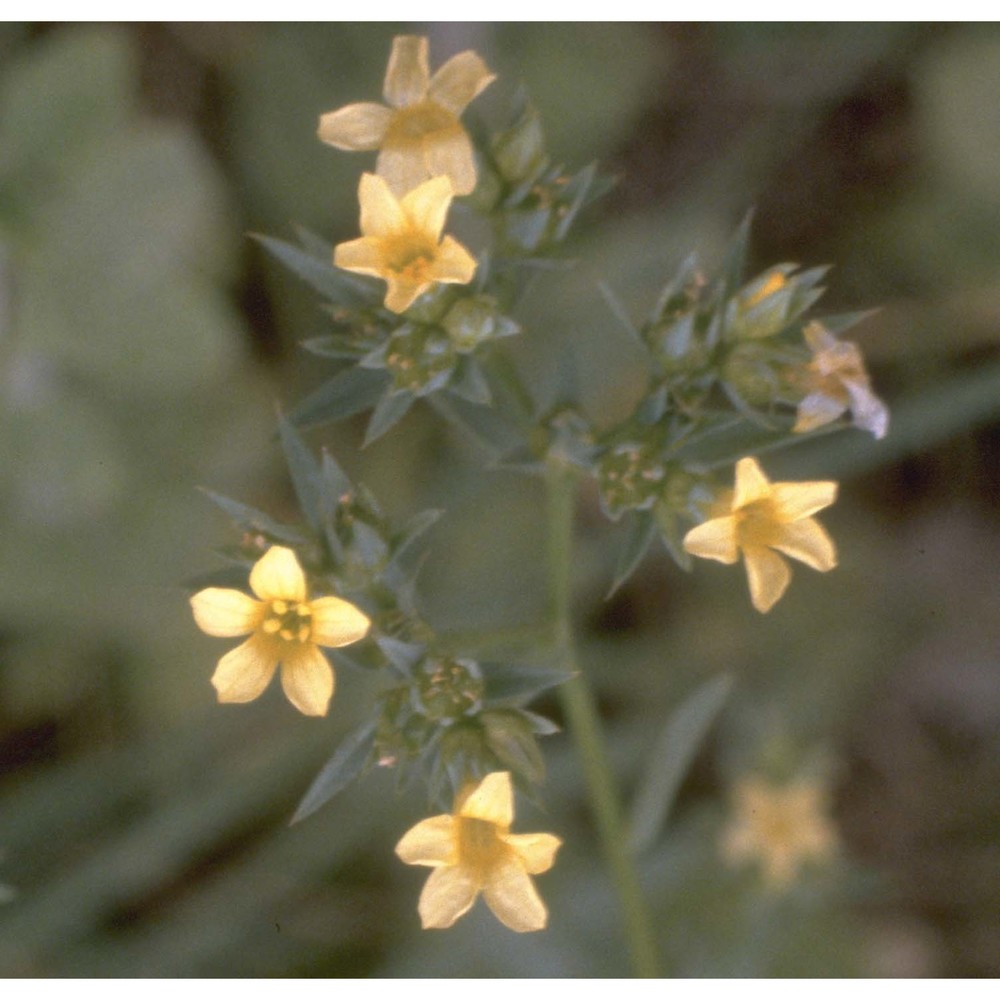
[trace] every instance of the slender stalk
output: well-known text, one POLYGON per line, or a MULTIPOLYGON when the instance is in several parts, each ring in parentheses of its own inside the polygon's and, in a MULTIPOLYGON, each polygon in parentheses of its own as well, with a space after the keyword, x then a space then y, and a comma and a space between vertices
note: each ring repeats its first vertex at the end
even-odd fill
POLYGON ((660 975, 658 953, 649 913, 628 846, 615 779, 610 765, 594 697, 575 655, 571 619, 571 586, 573 519, 576 495, 576 476, 573 469, 551 458, 548 473, 548 547, 552 608, 554 616, 554 641, 562 654, 566 668, 574 672, 574 678, 559 687, 562 706, 582 764, 592 811, 606 860, 610 868, 622 913, 633 972, 639 978, 654 978, 660 975))

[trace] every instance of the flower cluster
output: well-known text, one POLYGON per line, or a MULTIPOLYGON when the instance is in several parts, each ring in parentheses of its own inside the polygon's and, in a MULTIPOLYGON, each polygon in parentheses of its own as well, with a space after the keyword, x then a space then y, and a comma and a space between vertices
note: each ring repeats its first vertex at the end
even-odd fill
MULTIPOLYGON (((221 658, 211 680, 222 702, 249 702, 263 693, 278 669, 287 699, 306 716, 325 716, 334 693, 334 663, 378 672, 380 684, 365 721, 345 738, 302 799, 294 820, 304 819, 370 767, 421 778, 443 812, 414 825, 395 848, 402 862, 432 868, 417 905, 424 928, 449 928, 481 896, 502 924, 518 932, 544 929, 548 915, 531 878, 551 868, 561 841, 552 834, 512 834, 515 789, 541 785, 546 769, 537 741, 557 728, 526 707, 535 696, 576 676, 562 644, 569 631, 569 605, 553 613, 557 669, 485 661, 441 636, 421 617, 416 587, 424 534, 441 512, 425 510, 400 527, 389 522, 368 490, 351 482, 327 452, 317 459, 298 432, 371 410, 365 444, 385 433, 415 405, 429 405, 509 469, 546 473, 548 485, 592 477, 605 515, 621 523, 624 540, 612 590, 630 576, 657 536, 684 569, 697 557, 745 566, 753 608, 764 614, 776 606, 792 579, 786 556, 824 573, 838 564, 834 543, 814 515, 835 502, 835 482, 771 482, 755 456, 844 419, 880 439, 888 430, 888 410, 874 393, 859 348, 838 338, 860 315, 810 317, 825 270, 780 263, 747 280, 748 224, 740 229, 717 277, 710 280, 691 257, 667 283, 644 321, 637 323, 607 289, 610 309, 645 358, 648 380, 631 413, 612 427, 593 422, 574 389, 540 393, 504 349, 505 339, 523 331, 513 316, 532 279, 552 266, 582 209, 609 188, 592 165, 572 174, 549 158, 538 114, 524 96, 493 135, 464 128, 460 116, 495 77, 475 52, 460 52, 431 75, 427 39, 403 35, 394 40, 382 91, 386 104, 361 101, 321 115, 318 138, 340 150, 378 151, 374 172, 362 172, 357 190, 360 236, 334 245, 301 230, 298 246, 262 236, 263 246, 324 297, 329 328, 303 346, 337 368, 278 425, 303 523, 285 524, 235 501, 213 496, 244 533, 232 557, 249 571, 249 594, 216 581, 190 598, 196 624, 211 636, 248 638, 221 658), (446 230, 455 197, 485 220, 490 243, 476 256, 446 230)), ((727 858, 759 858, 770 883, 785 884, 803 862, 827 857, 836 843, 814 789, 746 782, 736 791, 736 817, 724 841, 727 858)), ((569 532, 571 507, 554 493, 550 511, 569 532)))

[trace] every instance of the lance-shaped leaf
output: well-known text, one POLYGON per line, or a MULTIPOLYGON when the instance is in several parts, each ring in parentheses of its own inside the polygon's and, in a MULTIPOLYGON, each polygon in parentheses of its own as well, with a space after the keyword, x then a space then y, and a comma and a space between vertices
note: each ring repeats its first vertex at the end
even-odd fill
POLYGON ((406 390, 388 393, 381 398, 376 405, 368 424, 363 443, 363 447, 367 447, 384 434, 404 416, 412 406, 416 398, 412 393, 406 390))
POLYGON ((712 679, 701 686, 674 711, 668 720, 650 756, 646 771, 637 790, 630 816, 630 846, 637 854, 651 846, 667 818, 683 779, 712 724, 721 709, 732 686, 732 678, 726 674, 712 679))
POLYGON ((279 414, 279 437, 289 471, 294 491, 306 520, 315 528, 319 528, 323 520, 324 505, 323 498, 323 480, 319 463, 296 429, 284 416, 279 414))
POLYGON ((224 511, 243 531, 262 534, 270 539, 284 541, 294 546, 305 543, 305 536, 298 530, 275 520, 267 514, 257 509, 201 487, 201 492, 224 511))
POLYGON ((575 674, 563 670, 516 664, 487 662, 481 665, 485 684, 484 700, 489 704, 526 703, 542 692, 570 680, 575 674))
POLYGON ((368 722, 352 733, 342 742, 335 753, 321 770, 304 796, 290 822, 295 824, 311 815, 343 789, 360 774, 373 751, 376 726, 374 722, 368 722))
POLYGON ((385 371, 353 366, 342 371, 312 392, 289 413, 288 419, 298 427, 305 429, 344 419, 374 406, 382 396, 389 382, 389 377, 385 371))
POLYGON ((628 518, 624 544, 619 551, 613 583, 606 597, 608 599, 631 577, 644 557, 654 537, 656 526, 656 521, 651 511, 636 511, 628 518))
POLYGON ((254 238, 273 256, 298 277, 331 302, 352 307, 369 307, 378 302, 379 294, 377 286, 363 281, 343 270, 335 267, 332 262, 332 252, 324 257, 279 239, 259 234, 252 234, 254 238))

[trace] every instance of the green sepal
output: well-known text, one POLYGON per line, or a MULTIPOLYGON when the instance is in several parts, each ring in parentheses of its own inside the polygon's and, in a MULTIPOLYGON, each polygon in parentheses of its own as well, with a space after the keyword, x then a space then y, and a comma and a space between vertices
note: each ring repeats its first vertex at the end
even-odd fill
POLYGON ((218 506, 244 531, 261 534, 267 538, 287 543, 293 546, 305 544, 307 539, 300 530, 277 521, 265 513, 250 506, 231 499, 204 488, 200 488, 202 493, 218 506))
POLYGON ((605 598, 609 599, 633 574, 646 554, 654 536, 657 522, 649 510, 634 511, 626 520, 626 528, 625 541, 619 551, 613 582, 605 598))
POLYGON ((321 385, 291 410, 287 418, 300 429, 307 429, 347 418, 374 406, 383 394, 390 380, 384 371, 367 369, 359 366, 351 366, 321 385))
POLYGON ((683 547, 683 536, 687 533, 682 530, 680 517, 678 512, 662 502, 653 507, 653 514, 661 538, 667 551, 673 560, 682 569, 689 572, 692 568, 693 562, 692 556, 683 547))
POLYGON ((531 785, 542 784, 545 776, 545 764, 534 735, 532 723, 516 709, 485 710, 479 717, 485 736, 486 746, 504 766, 531 785))
POLYGON ((427 509, 414 516, 405 526, 397 539, 391 545, 391 557, 382 574, 388 585, 394 589, 399 589, 405 582, 414 578, 424 554, 425 534, 440 518, 444 511, 437 509, 427 509))
POLYGON ((626 309, 609 285, 601 279, 597 286, 602 298, 612 314, 633 343, 640 347, 644 355, 649 357, 649 346, 638 329, 632 321, 626 309))
POLYGON ((733 236, 721 269, 720 290, 720 300, 725 301, 734 296, 743 283, 748 255, 749 235, 754 212, 751 208, 744 217, 733 236))
POLYGON ((409 677, 417 664, 425 657, 427 650, 425 644, 408 642, 384 635, 379 635, 374 638, 376 643, 390 663, 405 676, 409 677))
POLYGON ((344 739, 334 754, 320 771, 300 802, 289 824, 296 824, 314 813, 361 774, 371 757, 374 749, 376 727, 374 722, 367 722, 344 739))
POLYGON ((488 406, 492 403, 492 394, 488 383, 477 361, 469 356, 460 356, 459 360, 446 387, 446 391, 457 396, 466 401, 475 405, 488 406))
POLYGON ((519 711, 524 719, 531 725, 532 731, 536 736, 545 736, 554 735, 562 731, 560 727, 549 719, 537 713, 521 708, 519 711))
POLYGON ((592 195, 597 174, 596 163, 591 163, 572 177, 562 190, 560 198, 561 203, 554 229, 554 237, 556 241, 564 240, 580 211, 585 205, 594 201, 600 195, 592 195))
POLYGON ((488 452, 494 459, 511 452, 523 444, 523 438, 517 427, 497 409, 473 404, 453 393, 439 393, 428 398, 429 403, 443 417, 479 446, 488 452))

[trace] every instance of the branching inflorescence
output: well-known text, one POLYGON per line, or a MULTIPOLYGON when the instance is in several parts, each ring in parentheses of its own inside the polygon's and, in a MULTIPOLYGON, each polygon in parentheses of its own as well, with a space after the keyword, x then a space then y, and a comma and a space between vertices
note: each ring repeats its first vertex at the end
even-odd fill
MULTIPOLYGON (((852 416, 853 423, 880 438, 887 430, 887 410, 873 393, 858 348, 838 337, 864 314, 811 317, 824 271, 780 264, 746 281, 747 222, 740 227, 719 276, 711 280, 691 257, 668 283, 645 321, 635 322, 617 302, 612 309, 647 361, 647 387, 632 413, 613 427, 596 427, 571 399, 548 411, 535 401, 504 350, 504 339, 526 332, 515 317, 525 285, 553 262, 581 211, 611 187, 592 165, 571 175, 549 159, 538 115, 523 95, 516 96, 508 123, 491 134, 466 131, 459 116, 495 78, 475 52, 457 54, 430 76, 427 39, 405 36, 394 41, 384 86, 386 105, 359 102, 321 116, 318 137, 338 149, 379 151, 374 171, 359 178, 360 236, 334 248, 303 230, 298 245, 262 236, 263 245, 325 298, 331 329, 302 346, 336 371, 279 423, 280 436, 303 517, 297 525, 278 522, 263 512, 210 493, 244 533, 229 555, 248 570, 252 596, 229 587, 207 587, 191 598, 196 622, 209 635, 251 637, 221 658, 213 680, 221 701, 247 702, 261 694, 281 662, 283 690, 306 715, 326 715, 333 693, 333 671, 320 647, 336 648, 339 661, 379 670, 385 681, 368 719, 343 742, 302 800, 296 819, 309 815, 365 770, 379 763, 425 780, 431 799, 452 809, 415 825, 396 847, 403 862, 433 867, 418 907, 425 927, 449 927, 481 894, 502 922, 518 932, 544 928, 548 915, 529 877, 551 868, 560 839, 548 834, 511 834, 514 787, 539 786, 545 774, 538 739, 557 727, 526 707, 543 689, 564 685, 576 671, 558 647, 551 669, 480 660, 444 647, 431 624, 421 619, 415 597, 423 534, 441 512, 424 511, 402 526, 389 523, 372 494, 350 480, 328 452, 315 457, 298 432, 370 410, 365 443, 386 433, 421 399, 516 469, 594 480, 607 518, 627 521, 626 538, 611 589, 627 579, 657 537, 685 570, 693 555, 730 564, 744 557, 753 607, 768 613, 791 579, 785 554, 823 572, 837 565, 834 544, 813 515, 835 501, 834 482, 770 482, 755 455, 852 416), (445 232, 452 200, 468 195, 489 226, 491 245, 471 251, 445 232)), ((756 836, 748 819, 730 841, 735 853, 756 836)), ((782 878, 793 861, 778 860, 773 875, 782 878)))

